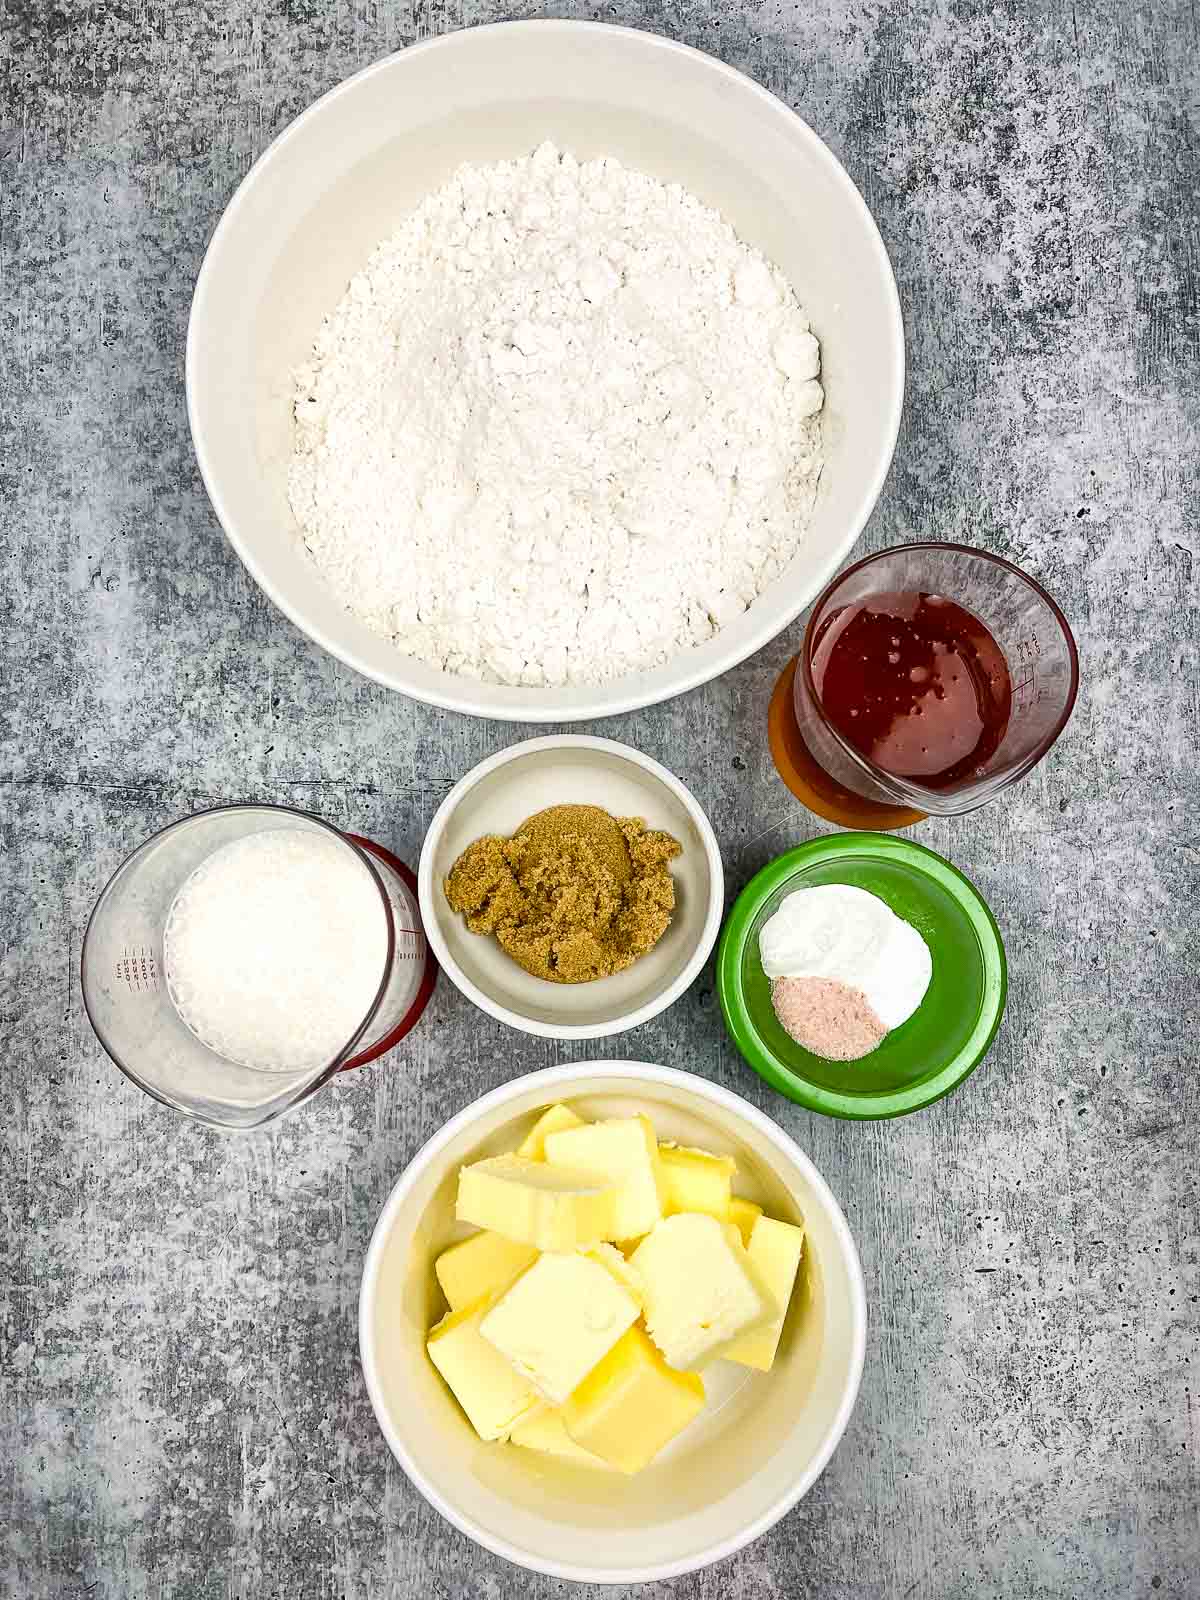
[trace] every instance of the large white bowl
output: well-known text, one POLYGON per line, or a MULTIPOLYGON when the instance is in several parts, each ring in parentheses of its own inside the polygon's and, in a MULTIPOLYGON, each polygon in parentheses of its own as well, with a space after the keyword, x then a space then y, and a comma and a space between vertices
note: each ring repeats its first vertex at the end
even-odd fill
POLYGON ((234 549, 263 589, 298 627, 341 660, 381 683, 420 700, 477 715, 520 721, 566 721, 611 715, 665 699, 721 674, 767 642, 808 604, 854 545, 882 488, 898 432, 903 386, 903 329, 893 274, 876 226, 852 181, 819 137, 783 103, 740 73, 705 55, 659 37, 608 25, 548 20, 492 25, 417 44, 347 80, 303 113, 262 155, 233 197, 211 241, 195 290, 187 343, 188 408, 197 458, 216 513, 234 549), (318 327, 375 245, 461 162, 507 159, 529 152, 548 137, 583 160, 608 154, 664 180, 680 182, 722 213, 790 278, 822 342, 826 464, 812 526, 794 560, 747 612, 708 643, 656 669, 595 688, 503 687, 451 675, 406 657, 344 610, 307 560, 285 491, 291 444, 291 371, 307 357, 318 327))
POLYGON ((520 1078, 491 1092, 452 1119, 413 1159, 390 1195, 376 1226, 365 1262, 359 1305, 360 1352, 370 1398, 386 1440, 410 1479, 440 1513, 485 1548, 528 1568, 583 1582, 634 1583, 670 1578, 728 1556, 767 1530, 808 1491, 829 1460, 848 1422, 857 1395, 865 1350, 865 1294, 857 1252, 841 1210, 814 1165, 777 1125, 737 1096, 693 1074, 620 1060, 559 1067, 520 1078), (462 1163, 514 1147, 542 1108, 562 1098, 592 1117, 646 1111, 662 1137, 735 1155, 741 1191, 779 1219, 805 1221, 805 1261, 773 1370, 765 1375, 717 1362, 706 1373, 708 1409, 644 1472, 630 1479, 567 1465, 506 1444, 484 1444, 475 1436, 426 1356, 425 1333, 445 1308, 432 1270, 436 1253, 467 1231, 453 1222, 457 1175, 462 1163))
POLYGON ((673 1004, 699 975, 715 944, 723 911, 723 869, 716 836, 698 800, 680 780, 654 760, 625 744, 585 735, 554 735, 518 743, 488 758, 465 775, 441 803, 425 837, 417 874, 422 923, 441 968, 461 992, 492 1017, 528 1033, 562 1040, 607 1037, 640 1025, 673 1004), (516 964, 493 938, 472 934, 445 898, 444 880, 459 853, 486 834, 511 835, 530 815, 549 806, 582 802, 597 805, 618 817, 638 816, 651 828, 669 831, 683 847, 670 868, 677 900, 671 925, 655 947, 620 974, 582 984, 558 984, 533 976, 516 964))

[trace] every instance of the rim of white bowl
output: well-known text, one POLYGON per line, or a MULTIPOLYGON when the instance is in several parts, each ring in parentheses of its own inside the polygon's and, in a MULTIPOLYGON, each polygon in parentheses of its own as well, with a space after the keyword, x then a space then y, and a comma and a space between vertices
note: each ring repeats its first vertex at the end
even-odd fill
POLYGON ((571 19, 537 18, 480 25, 414 43, 360 70, 319 97, 274 138, 249 169, 225 207, 207 247, 192 296, 185 352, 185 386, 188 420, 196 459, 214 512, 234 552, 269 599, 307 638, 368 679, 423 703, 490 720, 533 723, 582 721, 622 714, 674 698, 719 677, 761 649, 795 620, 823 588, 859 539, 883 489, 895 451, 901 421, 905 380, 905 350, 902 310, 890 258, 875 219, 852 178, 821 136, 790 106, 747 74, 692 46, 623 25, 571 19), (735 87, 770 104, 775 114, 797 126, 859 215, 879 267, 889 305, 890 353, 894 378, 889 395, 887 437, 875 470, 866 480, 842 538, 777 620, 761 621, 741 644, 729 647, 707 666, 687 666, 689 651, 678 655, 679 673, 669 684, 621 693, 622 678, 612 684, 579 688, 575 705, 540 705, 519 686, 505 686, 509 692, 501 704, 482 706, 472 693, 470 680, 447 676, 447 683, 464 687, 416 689, 402 678, 406 656, 397 650, 397 671, 373 668, 352 648, 340 646, 281 596, 234 525, 220 490, 199 425, 195 351, 199 338, 209 275, 258 175, 310 118, 315 118, 324 106, 374 74, 400 69, 406 60, 431 51, 449 51, 478 36, 530 30, 619 33, 641 41, 646 48, 693 59, 735 87))
POLYGON ((645 1062, 599 1060, 545 1069, 521 1076, 486 1093, 454 1116, 417 1151, 394 1185, 376 1223, 366 1255, 359 1299, 359 1354, 368 1393, 381 1432, 411 1482, 445 1519, 480 1546, 526 1569, 577 1582, 627 1584, 666 1580, 702 1569, 738 1552, 766 1532, 800 1501, 824 1471, 844 1433, 857 1400, 865 1360, 867 1316, 864 1277, 855 1241, 840 1205, 814 1163, 779 1125, 737 1094, 697 1075, 645 1062), (643 1568, 601 1569, 547 1561, 514 1544, 488 1534, 454 1508, 418 1468, 390 1424, 377 1379, 373 1317, 376 1284, 385 1243, 405 1199, 420 1175, 458 1133, 492 1108, 537 1085, 548 1089, 602 1074, 672 1087, 708 1100, 741 1116, 799 1167, 826 1209, 848 1270, 853 1343, 848 1380, 836 1414, 810 1464, 788 1490, 746 1528, 694 1556, 643 1568))
POLYGON ((724 872, 716 834, 704 810, 691 790, 662 764, 623 742, 592 735, 563 734, 537 737, 506 747, 469 770, 452 788, 435 813, 424 838, 418 868, 418 899, 425 933, 441 967, 456 987, 481 1010, 499 1021, 528 1034, 561 1041, 598 1039, 623 1033, 666 1010, 690 987, 705 965, 719 935, 724 905, 724 872), (503 1006, 474 983, 458 964, 442 936, 434 900, 433 857, 451 815, 465 795, 491 773, 517 759, 539 751, 565 748, 590 749, 618 756, 654 776, 679 799, 699 832, 710 874, 710 888, 704 926, 692 955, 681 973, 652 1000, 610 1022, 579 1024, 544 1023, 503 1006))

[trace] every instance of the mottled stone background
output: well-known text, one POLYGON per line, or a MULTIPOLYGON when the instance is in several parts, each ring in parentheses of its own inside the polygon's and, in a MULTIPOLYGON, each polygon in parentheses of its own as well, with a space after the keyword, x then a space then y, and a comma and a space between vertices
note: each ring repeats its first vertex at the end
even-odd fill
MULTIPOLYGON (((769 1110, 810 1152, 844 1203, 863 1252, 873 1322, 862 1402, 829 1471, 799 1508, 736 1560, 658 1592, 735 1600, 1200 1596, 1198 1060, 1198 325, 1199 47, 1192 4, 944 0, 620 0, 558 13, 625 21, 694 43, 745 70, 811 119, 862 186, 893 255, 905 308, 911 361, 904 432, 868 545, 939 534, 978 543, 1025 563, 1060 596, 1078 631, 1086 680, 1074 722, 1052 759, 1001 805, 918 833, 980 883, 1005 930, 1013 975, 1009 1015, 990 1061, 958 1096, 901 1123, 845 1127, 774 1098, 727 1044, 707 977, 664 1018, 602 1048, 701 1071, 769 1110)), ((301 803, 414 857, 438 797, 473 762, 523 733, 407 704, 324 656, 272 610, 231 554, 209 509, 190 450, 181 370, 190 291, 210 230, 252 159, 301 108, 356 68, 428 34, 540 8, 368 0, 0 0, 0 509, 4 530, 0 905, 4 1252, 0 1293, 0 1584, 6 1597, 539 1600, 568 1590, 483 1555, 429 1510, 390 1458, 373 1422, 355 1354, 355 1296, 364 1246, 385 1194, 418 1144, 487 1085, 584 1052, 506 1033, 441 985, 426 1022, 385 1069, 354 1075, 271 1133, 230 1141, 176 1119, 128 1085, 100 1054, 79 1005, 78 944, 93 897, 122 856, 154 827, 213 800, 258 797, 301 803)), ((604 729, 669 762, 706 802, 722 836, 731 893, 776 852, 818 831, 773 776, 762 731, 769 688, 798 639, 796 630, 717 684, 604 729)))

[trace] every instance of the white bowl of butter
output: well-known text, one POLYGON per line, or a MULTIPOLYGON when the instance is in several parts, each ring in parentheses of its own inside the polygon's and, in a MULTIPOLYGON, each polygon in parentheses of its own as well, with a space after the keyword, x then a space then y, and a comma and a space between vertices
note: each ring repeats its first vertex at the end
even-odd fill
MULTIPOLYGON (((537 1072, 496 1089, 453 1118, 413 1159, 386 1202, 367 1253, 360 1299, 360 1348, 370 1397, 386 1441, 412 1481, 441 1514, 480 1545, 522 1566, 575 1581, 618 1584, 655 1581, 690 1572, 733 1553, 769 1528, 808 1491, 827 1463, 848 1422, 857 1395, 865 1347, 865 1294, 857 1252, 841 1210, 813 1164, 773 1122, 735 1095, 703 1079, 666 1068, 630 1062, 598 1062, 537 1072), (703 1365, 703 1406, 693 1407, 671 1441, 632 1476, 476 1432, 431 1359, 426 1340, 449 1308, 434 1265, 449 1247, 475 1231, 455 1217, 462 1168, 516 1150, 548 1107, 560 1102, 589 1123, 644 1115, 660 1141, 734 1158, 736 1194, 778 1222, 804 1228, 801 1266, 768 1372, 723 1357, 703 1365)), ((631 1418, 627 1445, 631 1460, 648 1446, 631 1418)), ((483 1387, 472 1397, 484 1409, 508 1403, 483 1387)), ((536 1410, 533 1427, 517 1431, 536 1444, 536 1410)))

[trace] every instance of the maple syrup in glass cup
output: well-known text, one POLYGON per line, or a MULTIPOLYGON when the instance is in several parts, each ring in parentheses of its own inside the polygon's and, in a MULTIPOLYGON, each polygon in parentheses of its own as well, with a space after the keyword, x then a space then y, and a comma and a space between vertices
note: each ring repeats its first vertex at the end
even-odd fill
POLYGON ((1029 772, 1051 747, 1069 720, 1079 686, 1077 649, 1065 616, 1043 588, 1007 560, 963 546, 923 542, 890 550, 860 561, 834 580, 813 606, 794 674, 792 704, 800 745, 790 752, 821 814, 854 827, 901 827, 923 815, 957 815, 976 809, 1029 772))

